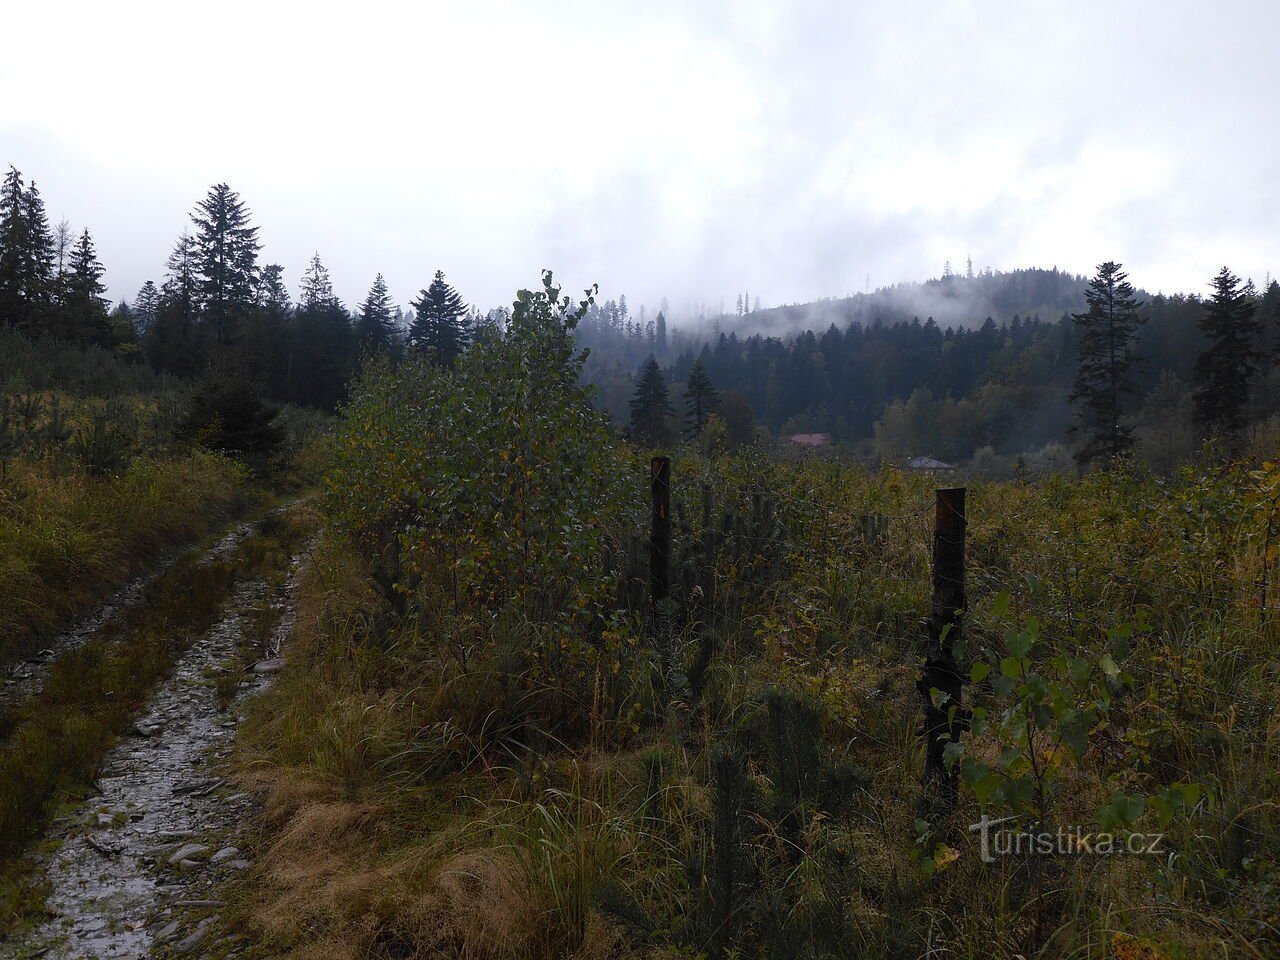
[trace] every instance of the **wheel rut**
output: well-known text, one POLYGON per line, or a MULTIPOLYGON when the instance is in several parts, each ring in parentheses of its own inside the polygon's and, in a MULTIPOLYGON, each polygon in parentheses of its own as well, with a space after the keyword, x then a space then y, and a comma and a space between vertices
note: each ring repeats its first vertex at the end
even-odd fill
MULTIPOLYGON (((81 960, 151 956, 155 950, 199 957, 220 905, 206 892, 250 866, 238 850, 212 838, 229 836, 258 806, 254 796, 236 792, 217 775, 218 766, 233 746, 240 709, 246 700, 267 687, 282 664, 279 646, 292 627, 303 550, 293 557, 288 578, 274 590, 263 580, 244 581, 234 588, 216 624, 181 656, 173 673, 159 685, 129 732, 103 759, 96 794, 52 825, 39 864, 47 889, 48 919, 16 941, 0 941, 0 960, 40 957, 81 960), (269 601, 280 614, 262 649, 254 650, 255 668, 244 672, 226 710, 212 680, 243 656, 250 609, 269 601)), ((236 530, 216 548, 234 549, 236 530)))

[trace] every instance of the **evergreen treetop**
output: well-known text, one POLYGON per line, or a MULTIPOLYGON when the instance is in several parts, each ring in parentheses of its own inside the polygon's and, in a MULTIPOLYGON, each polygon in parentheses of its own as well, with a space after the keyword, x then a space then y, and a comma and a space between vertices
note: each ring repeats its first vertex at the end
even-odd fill
POLYGON ((415 310, 415 317, 409 331, 409 340, 413 350, 433 355, 440 364, 448 366, 466 349, 468 333, 463 322, 467 307, 456 290, 446 282, 444 273, 438 269, 431 283, 412 304, 415 310))
POLYGON ((1079 364, 1069 400, 1077 405, 1077 422, 1073 430, 1085 433, 1085 442, 1075 457, 1083 466, 1095 461, 1107 463, 1133 446, 1132 428, 1123 421, 1126 397, 1136 391, 1130 375, 1135 362, 1134 343, 1136 331, 1143 321, 1134 290, 1120 264, 1109 260, 1099 266, 1085 293, 1088 311, 1071 315, 1078 332, 1079 364))
POLYGON ((1257 314, 1257 295, 1252 283, 1243 283, 1225 265, 1212 281, 1213 293, 1205 305, 1199 326, 1209 343, 1195 364, 1196 389, 1193 395, 1198 421, 1207 436, 1217 436, 1230 446, 1237 442, 1245 425, 1247 407, 1252 382, 1259 370, 1261 358, 1257 347, 1261 326, 1257 314))
POLYGON ((90 232, 85 228, 71 252, 67 273, 64 279, 64 295, 59 310, 58 333, 66 338, 92 343, 110 349, 114 339, 102 278, 105 271, 97 256, 90 232))
POLYGON ((323 311, 339 303, 335 295, 330 275, 317 252, 313 255, 301 280, 298 306, 300 311, 311 313, 323 311))
POLYGON ((371 352, 389 351, 394 347, 396 331, 391 299, 383 275, 378 273, 364 303, 361 306, 356 325, 356 335, 361 348, 371 352))
POLYGON ((154 281, 146 280, 138 292, 133 305, 133 315, 135 327, 139 334, 145 334, 155 321, 160 304, 161 294, 154 281))
POLYGON ((718 405, 718 392, 712 383, 700 356, 692 367, 686 384, 685 405, 685 423, 687 435, 692 438, 700 437, 708 420, 718 405))
POLYGON ((663 445, 669 438, 669 422, 675 416, 662 372, 656 359, 651 355, 646 363, 630 404, 630 418, 632 439, 655 447, 663 445))
POLYGON ((194 231, 195 258, 200 279, 199 286, 203 310, 220 343, 227 344, 234 340, 239 322, 254 304, 257 279, 258 229, 250 224, 250 212, 237 193, 224 183, 213 185, 191 215, 194 231))
POLYGON ((47 308, 52 299, 54 246, 42 200, 34 182, 25 188, 19 171, 12 166, 0 187, 0 322, 13 325, 29 333, 40 332, 46 320, 47 308))
POLYGON ((287 287, 283 275, 283 268, 280 264, 272 263, 264 266, 261 272, 258 287, 258 303, 271 316, 278 319, 288 315, 292 307, 287 287))

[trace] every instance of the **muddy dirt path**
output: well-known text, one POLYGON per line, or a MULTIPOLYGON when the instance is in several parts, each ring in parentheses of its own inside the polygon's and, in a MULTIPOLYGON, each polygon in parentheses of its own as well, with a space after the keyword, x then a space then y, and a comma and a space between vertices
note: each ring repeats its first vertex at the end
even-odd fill
MULTIPOLYGON (((269 597, 265 581, 242 582, 224 606, 221 620, 181 658, 172 676, 159 686, 131 733, 104 757, 99 793, 53 826, 47 837, 59 845, 40 865, 51 891, 47 901, 52 918, 17 942, 0 942, 0 960, 40 957, 82 960, 148 956, 163 944, 167 951, 196 957, 212 946, 204 941, 220 904, 201 898, 203 890, 249 866, 234 847, 216 845, 210 838, 226 835, 254 809, 253 798, 232 792, 215 774, 216 764, 229 753, 235 734, 238 710, 246 698, 268 685, 279 666, 279 644, 292 627, 297 580, 302 555, 294 556, 290 578, 269 597), (247 610, 267 598, 281 614, 254 671, 246 672, 229 710, 220 713, 212 678, 235 658, 245 632, 247 610)), ((220 944, 219 954, 235 953, 232 944, 220 944)))
MULTIPOLYGON (((113 595, 76 621, 73 625, 50 640, 41 651, 7 666, 0 673, 0 710, 28 699, 40 690, 53 666, 62 656, 96 637, 104 625, 120 613, 141 601, 147 587, 173 566, 182 553, 178 552, 161 561, 149 572, 131 580, 113 595)), ((232 528, 201 556, 201 563, 228 559, 240 544, 257 528, 253 522, 243 522, 232 528)))

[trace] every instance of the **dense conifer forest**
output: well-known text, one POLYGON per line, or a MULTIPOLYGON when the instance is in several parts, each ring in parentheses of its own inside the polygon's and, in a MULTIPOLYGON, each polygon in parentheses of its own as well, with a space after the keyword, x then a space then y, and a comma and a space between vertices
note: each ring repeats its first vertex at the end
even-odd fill
MULTIPOLYGON (((970 262, 963 273, 945 265, 941 278, 807 304, 762 309, 749 292, 738 295, 736 311, 668 319, 669 306, 631 308, 624 294, 590 304, 574 334, 590 354, 583 374, 598 387, 597 403, 622 427, 629 422, 637 391, 652 390, 655 368, 679 405, 695 366, 723 396, 736 441, 818 432, 870 461, 924 455, 1008 470, 1018 460, 1057 465, 1073 450, 1098 459, 1080 429, 1077 366, 1090 349, 1089 278, 1053 269, 975 270, 970 262)), ((225 184, 217 184, 192 208, 190 230, 177 238, 159 281, 146 281, 135 295, 111 305, 90 230, 50 224, 38 186, 11 166, 0 194, 0 311, 6 327, 28 335, 102 347, 121 359, 188 380, 232 381, 270 401, 335 411, 364 358, 381 352, 393 358, 424 351, 451 365, 470 339, 506 323, 510 309, 469 306, 438 269, 418 294, 399 307, 379 273, 360 306, 344 306, 318 253, 299 279, 296 302, 280 264, 259 261, 263 244, 246 201, 225 184)), ((1235 436, 1264 423, 1280 403, 1280 283, 1267 277, 1261 288, 1225 270, 1208 284, 1213 294, 1130 292, 1132 322, 1125 332, 1126 388, 1111 412, 1126 440, 1105 458, 1130 450, 1163 470, 1191 455, 1219 424, 1235 436), (1225 411, 1196 412, 1224 391, 1237 393, 1225 411)), ((679 435, 681 414, 674 407, 660 418, 657 440, 679 435)))

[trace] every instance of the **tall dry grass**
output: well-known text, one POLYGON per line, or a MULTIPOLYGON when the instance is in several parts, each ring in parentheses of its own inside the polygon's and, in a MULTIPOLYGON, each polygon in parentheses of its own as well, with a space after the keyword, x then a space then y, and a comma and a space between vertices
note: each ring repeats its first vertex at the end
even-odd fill
POLYGON ((199 452, 167 459, 138 458, 119 476, 93 479, 75 470, 52 471, 46 462, 19 461, 11 466, 7 480, 0 484, 0 644, 0 664, 31 649, 40 639, 121 583, 144 570, 167 551, 210 532, 245 505, 251 494, 246 488, 247 474, 239 464, 218 455, 199 452))

